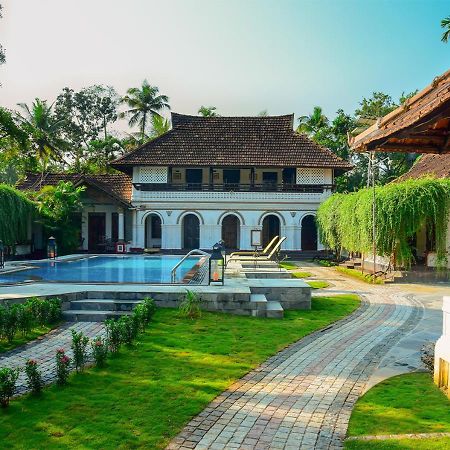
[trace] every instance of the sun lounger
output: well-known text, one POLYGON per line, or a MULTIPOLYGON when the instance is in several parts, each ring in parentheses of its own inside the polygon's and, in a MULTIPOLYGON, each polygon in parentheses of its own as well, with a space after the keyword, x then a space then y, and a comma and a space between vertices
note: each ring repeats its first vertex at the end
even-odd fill
MULTIPOLYGON (((272 248, 278 240, 280 236, 275 236, 259 254, 260 255, 262 255, 267 256, 272 248)), ((228 259, 232 259, 233 257, 242 256, 253 256, 255 255, 255 251, 238 251, 231 253, 228 258, 228 259)))
POLYGON ((271 261, 273 257, 280 248, 282 244, 286 239, 286 237, 282 237, 273 248, 271 252, 267 255, 259 256, 237 256, 232 259, 242 261, 248 262, 248 261, 252 262, 256 262, 271 261))

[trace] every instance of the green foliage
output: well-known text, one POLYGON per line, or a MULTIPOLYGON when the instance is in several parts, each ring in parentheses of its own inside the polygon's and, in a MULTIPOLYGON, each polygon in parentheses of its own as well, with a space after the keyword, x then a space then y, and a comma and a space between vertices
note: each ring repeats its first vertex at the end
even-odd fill
POLYGON ((360 280, 367 283, 374 284, 372 283, 379 284, 384 284, 384 281, 380 278, 375 277, 371 274, 367 274, 360 271, 360 270, 348 268, 340 266, 336 266, 336 270, 344 274, 360 280))
POLYGON ((44 384, 41 373, 38 368, 37 361, 33 359, 31 359, 26 362, 25 368, 25 372, 27 379, 27 383, 28 387, 32 393, 32 394, 37 395, 41 393, 44 384))
POLYGON ((190 318, 192 319, 201 317, 201 310, 200 306, 201 304, 201 300, 200 296, 196 293, 186 289, 186 293, 180 303, 179 308, 179 313, 181 317, 190 318))
MULTIPOLYGON (((445 243, 449 212, 450 190, 450 180, 444 179, 425 178, 409 180, 376 188, 376 246, 378 255, 390 257, 393 263, 398 266, 409 267, 414 259, 409 241, 426 225, 428 230, 435 230, 437 261, 440 266, 445 265, 446 248, 445 243)), ((338 255, 344 249, 350 252, 369 253, 373 246, 372 228, 372 209, 373 201, 371 189, 362 189, 357 192, 346 194, 334 194, 319 207, 317 218, 322 241, 338 255)))
POLYGON ((141 143, 144 142, 146 135, 146 131, 152 116, 160 115, 160 111, 166 108, 170 108, 168 103, 169 99, 166 95, 160 95, 158 87, 150 85, 146 79, 139 88, 131 88, 127 90, 127 94, 121 99, 121 103, 127 105, 129 109, 126 111, 120 114, 120 117, 130 117, 128 122, 130 127, 139 126, 141 139, 141 143))
POLYGON ((81 332, 76 332, 75 330, 71 330, 72 336, 72 341, 71 348, 73 352, 73 359, 75 368, 77 372, 83 372, 85 364, 87 360, 87 346, 89 342, 89 338, 81 332))
POLYGON ((316 289, 321 289, 329 287, 329 283, 325 281, 321 280, 311 280, 313 281, 308 281, 306 282, 311 288, 316 289))
POLYGON ((13 245, 18 242, 23 242, 27 240, 28 219, 35 210, 34 204, 27 198, 25 194, 9 186, 0 184, 0 239, 6 245, 13 245))
POLYGON ((219 114, 215 111, 218 109, 214 106, 203 106, 203 105, 199 108, 198 113, 199 115, 205 117, 219 117, 219 114))
POLYGON ((0 368, 0 404, 2 408, 6 408, 9 404, 10 398, 14 395, 15 391, 15 385, 19 375, 19 369, 4 368, 0 368))
POLYGON ((106 365, 106 361, 108 354, 108 344, 107 339, 102 338, 101 336, 98 336, 91 342, 92 352, 96 366, 100 368, 104 367, 106 365))
POLYGON ((80 211, 82 207, 81 198, 82 193, 86 188, 82 186, 76 187, 70 182, 61 181, 55 186, 44 186, 35 196, 37 207, 42 219, 42 222, 47 231, 48 235, 53 235, 56 239, 61 253, 70 253, 78 247, 79 243, 79 221, 77 222, 76 213, 80 211))
POLYGON ((443 30, 442 36, 441 37, 441 41, 445 43, 447 43, 450 38, 450 16, 449 16, 441 20, 441 27, 443 30))

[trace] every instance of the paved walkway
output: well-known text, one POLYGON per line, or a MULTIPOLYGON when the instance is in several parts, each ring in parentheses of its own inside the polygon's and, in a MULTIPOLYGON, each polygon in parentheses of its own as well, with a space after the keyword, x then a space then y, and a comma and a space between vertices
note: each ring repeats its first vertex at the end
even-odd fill
POLYGON ((324 330, 312 334, 272 357, 255 370, 249 373, 214 400, 207 408, 191 421, 179 435, 169 444, 168 449, 286 449, 342 449, 351 412, 356 401, 362 393, 367 382, 382 358, 403 336, 413 329, 420 320, 424 309, 411 295, 381 286, 374 286, 353 281, 329 271, 327 278, 336 286, 327 292, 356 292, 363 296, 363 304, 354 314, 324 330))
MULTIPOLYGON (((0 367, 23 368, 27 360, 34 359, 38 362, 38 367, 42 374, 45 384, 55 381, 56 375, 56 350, 63 347, 70 359, 74 355, 70 349, 72 340, 71 330, 81 331, 90 338, 94 338, 105 333, 104 327, 102 323, 92 322, 79 322, 74 324, 69 324, 55 330, 46 335, 43 339, 39 339, 17 349, 6 353, 0 356, 0 367)), ((17 382, 17 393, 21 394, 27 391, 26 378, 25 373, 22 371, 17 382)))

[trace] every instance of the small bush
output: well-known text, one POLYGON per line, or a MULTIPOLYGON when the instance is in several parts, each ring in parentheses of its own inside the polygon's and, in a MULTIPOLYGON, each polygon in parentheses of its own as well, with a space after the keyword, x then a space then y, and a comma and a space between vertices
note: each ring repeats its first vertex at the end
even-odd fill
POLYGON ((18 308, 17 313, 17 321, 18 321, 17 325, 23 336, 25 336, 30 333, 33 327, 34 321, 32 310, 30 304, 25 304, 18 308))
POLYGON ((119 322, 120 331, 122 339, 122 343, 126 343, 127 345, 131 345, 137 336, 139 329, 136 325, 136 321, 130 316, 126 315, 121 317, 118 322, 119 322))
POLYGON ((146 327, 150 322, 153 316, 156 311, 156 305, 154 299, 153 299, 149 297, 144 299, 142 305, 143 305, 144 315, 144 321, 146 327))
POLYGON ((17 331, 18 327, 18 309, 16 305, 12 305, 7 307, 4 312, 3 332, 5 337, 8 341, 8 342, 12 342, 17 331))
POLYGON ((119 351, 122 341, 122 337, 121 326, 117 320, 111 319, 105 320, 105 325, 107 333, 107 340, 109 349, 112 353, 116 353, 119 351))
POLYGON ((70 364, 71 360, 65 353, 64 349, 61 348, 56 351, 56 366, 57 384, 61 386, 67 384, 68 379, 70 372, 70 364))
POLYGON ((201 299, 195 292, 187 290, 185 295, 180 304, 179 308, 179 312, 180 316, 193 319, 201 316, 201 308, 200 310, 201 299))
POLYGON ((103 367, 106 365, 106 361, 108 354, 108 344, 107 340, 99 336, 91 342, 92 351, 96 366, 99 367, 103 367))
POLYGON ((87 353, 86 348, 90 339, 81 332, 77 332, 74 330, 72 330, 72 342, 71 347, 73 352, 73 356, 74 364, 76 371, 79 372, 83 371, 87 358, 87 353))
POLYGON ((37 395, 41 393, 44 383, 36 361, 31 359, 26 362, 25 371, 27 379, 27 383, 29 388, 33 394, 37 395))
POLYGON ((2 408, 5 408, 9 405, 10 399, 15 393, 16 384, 19 374, 19 369, 3 368, 0 371, 0 404, 2 408))

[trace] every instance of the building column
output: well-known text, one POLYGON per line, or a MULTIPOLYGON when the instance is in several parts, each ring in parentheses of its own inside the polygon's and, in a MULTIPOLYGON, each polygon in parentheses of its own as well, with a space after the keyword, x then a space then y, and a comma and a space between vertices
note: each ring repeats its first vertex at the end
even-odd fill
POLYGON ((111 211, 107 211, 105 214, 105 238, 107 239, 111 239, 112 237, 112 213, 111 211))
POLYGON ((125 227, 124 212, 123 208, 119 208, 118 211, 118 240, 119 242, 123 242, 125 238, 125 227))

